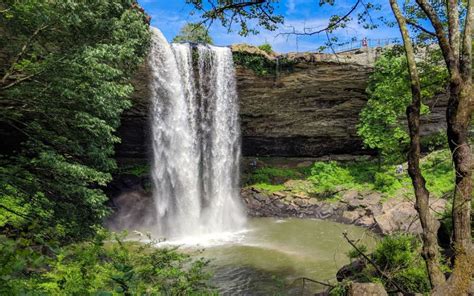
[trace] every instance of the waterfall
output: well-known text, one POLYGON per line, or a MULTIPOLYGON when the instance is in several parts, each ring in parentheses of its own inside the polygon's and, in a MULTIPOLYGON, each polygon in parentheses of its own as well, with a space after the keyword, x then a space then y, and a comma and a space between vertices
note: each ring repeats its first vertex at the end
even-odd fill
POLYGON ((152 146, 153 157, 152 170, 153 195, 156 208, 157 231, 159 235, 171 238, 203 235, 234 231, 242 228, 245 221, 245 217, 239 196, 240 129, 238 117, 238 102, 232 56, 229 48, 201 45, 194 49, 188 44, 169 44, 158 29, 153 29, 152 46, 149 62, 152 73, 151 91, 153 103, 151 112, 152 146))

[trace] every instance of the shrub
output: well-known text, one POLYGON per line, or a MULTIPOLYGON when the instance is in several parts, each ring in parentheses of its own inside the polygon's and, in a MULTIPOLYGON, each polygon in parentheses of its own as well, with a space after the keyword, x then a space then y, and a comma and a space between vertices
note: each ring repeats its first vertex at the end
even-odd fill
MULTIPOLYGON (((372 256, 377 265, 392 277, 393 281, 396 281, 406 292, 417 293, 422 293, 430 291, 430 284, 425 263, 420 255, 421 242, 413 235, 403 234, 396 235, 384 237, 378 244, 372 256)), ((390 283, 381 278, 389 287, 390 283)))
POLYGON ((334 160, 329 162, 315 162, 311 170, 311 175, 308 179, 314 183, 317 192, 322 192, 335 191, 336 187, 341 187, 341 189, 346 189, 356 187, 354 180, 349 170, 339 165, 334 160))
POLYGON ((272 47, 269 43, 265 43, 257 47, 260 49, 264 51, 269 54, 271 54, 273 51, 272 47))
POLYGON ((375 189, 379 190, 382 192, 391 194, 395 193, 398 189, 402 188, 403 186, 399 179, 395 176, 394 175, 389 173, 390 172, 379 172, 375 174, 375 179, 374 183, 375 189))
POLYGON ((419 242, 412 235, 400 234, 399 235, 387 236, 382 239, 377 246, 373 254, 374 259, 377 264, 383 268, 394 269, 407 267, 414 262, 420 255, 416 252, 419 248, 419 242))
POLYGON ((70 245, 55 250, 55 256, 47 256, 30 244, 0 237, 0 249, 2 253, 0 272, 0 294, 5 293, 9 295, 25 294, 58 295, 115 295, 119 294, 132 295, 188 295, 193 294, 206 295, 215 293, 205 284, 210 275, 202 270, 208 261, 198 260, 191 260, 190 256, 179 253, 174 249, 161 249, 155 247, 156 240, 145 244, 128 242, 123 242, 123 237, 100 231, 98 235, 92 240, 70 245))

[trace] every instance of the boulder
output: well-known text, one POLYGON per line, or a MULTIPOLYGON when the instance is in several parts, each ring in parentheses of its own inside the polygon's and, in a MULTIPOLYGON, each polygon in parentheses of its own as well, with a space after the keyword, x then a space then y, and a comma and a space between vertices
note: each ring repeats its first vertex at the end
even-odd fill
POLYGON ((364 260, 355 260, 339 269, 336 275, 337 282, 341 282, 346 279, 349 279, 355 275, 361 272, 366 266, 366 264, 364 260))
POLYGON ((387 292, 386 291, 382 285, 378 283, 355 283, 355 282, 350 284, 347 295, 350 296, 388 296, 387 292))
POLYGON ((344 211, 342 217, 342 222, 349 223, 347 224, 352 224, 356 222, 362 215, 362 213, 358 211, 344 211))
MULTIPOLYGON (((422 230, 418 215, 414 207, 414 201, 409 201, 397 199, 391 199, 383 204, 382 209, 382 213, 374 217, 375 220, 381 233, 386 234, 392 234, 396 232, 406 232, 418 234, 422 232, 422 230)), ((446 200, 441 199, 431 200, 430 207, 433 214, 443 212, 446 206, 446 200)))

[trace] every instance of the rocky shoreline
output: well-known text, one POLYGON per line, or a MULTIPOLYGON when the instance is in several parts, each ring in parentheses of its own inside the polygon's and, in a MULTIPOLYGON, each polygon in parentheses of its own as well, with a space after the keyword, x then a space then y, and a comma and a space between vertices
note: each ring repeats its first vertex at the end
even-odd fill
MULTIPOLYGON (((400 232, 417 234, 421 233, 421 227, 413 200, 398 198, 384 199, 381 193, 371 191, 363 192, 356 190, 350 190, 339 192, 340 198, 336 200, 285 191, 269 192, 253 187, 244 187, 239 191, 249 217, 277 217, 286 218, 290 217, 319 219, 360 226, 379 234, 386 235, 400 232)), ((126 216, 128 221, 143 221, 144 217, 150 216, 149 210, 154 208, 147 177, 143 176, 124 175, 114 180, 109 186, 107 191, 111 199, 110 205, 114 210, 116 218, 126 216)), ((430 206, 432 213, 436 215, 443 213, 447 205, 446 199, 433 199, 430 206)), ((132 225, 120 225, 126 227, 132 225)))
MULTIPOLYGON (((241 190, 241 196, 246 206, 248 215, 254 217, 285 217, 314 218, 365 227, 377 233, 386 235, 398 232, 412 233, 417 234, 421 233, 421 226, 412 200, 393 198, 384 202, 381 194, 376 192, 362 192, 355 190, 349 190, 343 193, 339 201, 325 201, 314 197, 286 192, 279 192, 269 193, 253 187, 246 187, 241 190)), ((431 202, 431 210, 435 213, 442 213, 446 206, 446 200, 436 199, 431 202)))

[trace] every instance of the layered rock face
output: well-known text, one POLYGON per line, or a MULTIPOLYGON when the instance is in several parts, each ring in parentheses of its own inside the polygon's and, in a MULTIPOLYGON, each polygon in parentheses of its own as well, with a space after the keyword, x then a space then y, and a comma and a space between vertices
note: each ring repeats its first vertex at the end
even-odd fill
POLYGON ((258 76, 251 70, 241 67, 237 68, 238 87, 240 102, 240 111, 242 130, 243 154, 250 156, 318 156, 330 154, 359 154, 369 152, 362 148, 362 142, 356 132, 356 125, 358 121, 358 114, 367 101, 365 91, 369 74, 371 69, 362 65, 315 61, 316 62, 299 62, 294 65, 291 71, 287 71, 271 76, 258 76))
MULTIPOLYGON (((278 58, 292 61, 290 68, 276 68, 268 75, 259 75, 248 67, 236 66, 237 87, 239 96, 243 156, 317 157, 325 155, 352 154, 370 154, 374 151, 364 149, 361 138, 357 136, 356 127, 360 111, 367 102, 366 88, 369 76, 372 69, 370 56, 364 53, 341 56, 339 61, 334 56, 306 53, 308 54, 289 54, 279 57, 260 54, 262 58, 271 59, 274 64, 278 58)), ((133 106, 123 114, 121 126, 118 133, 122 140, 116 150, 117 159, 147 159, 147 143, 149 130, 148 117, 150 110, 150 97, 148 87, 150 72, 145 64, 138 72, 133 82, 136 90, 132 96, 133 106)), ((431 133, 444 128, 444 114, 446 99, 436 97, 433 113, 424 120, 422 133, 431 133)), ((259 55, 258 51, 249 53, 259 55)), ((248 54, 250 49, 245 49, 248 54)))
MULTIPOLYGON (((370 68, 361 65, 319 61, 311 62, 303 61, 295 64, 290 71, 286 71, 271 75, 258 76, 254 71, 240 66, 236 67, 237 85, 239 95, 243 154, 247 156, 318 156, 330 154, 360 154, 368 152, 362 148, 362 142, 356 133, 358 114, 366 101, 365 90, 370 68)), ((150 73, 145 65, 137 73, 133 83, 136 90, 132 97, 133 107, 124 113, 119 131, 122 142, 117 146, 116 154, 118 158, 147 158, 148 116, 150 105, 148 83, 150 73)))

